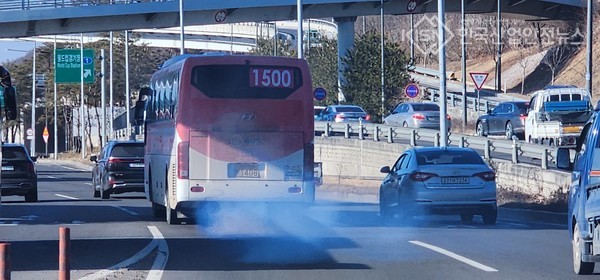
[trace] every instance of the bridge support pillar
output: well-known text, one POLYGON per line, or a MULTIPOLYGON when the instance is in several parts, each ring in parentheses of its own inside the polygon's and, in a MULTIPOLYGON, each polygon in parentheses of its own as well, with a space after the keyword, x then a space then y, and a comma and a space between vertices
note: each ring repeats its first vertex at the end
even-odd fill
POLYGON ((356 20, 356 17, 339 17, 334 19, 337 25, 338 33, 337 32, 338 50, 338 104, 345 100, 342 90, 342 86, 345 82, 344 78, 343 73, 345 66, 341 59, 354 44, 354 24, 356 20))

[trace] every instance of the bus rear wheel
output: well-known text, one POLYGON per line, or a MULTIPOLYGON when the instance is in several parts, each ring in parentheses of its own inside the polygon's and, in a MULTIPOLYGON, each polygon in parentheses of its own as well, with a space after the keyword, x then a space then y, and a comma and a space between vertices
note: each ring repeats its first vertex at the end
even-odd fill
POLYGON ((172 225, 181 223, 180 219, 178 217, 178 211, 171 209, 167 198, 167 202, 165 208, 166 211, 165 212, 166 220, 167 224, 172 225))

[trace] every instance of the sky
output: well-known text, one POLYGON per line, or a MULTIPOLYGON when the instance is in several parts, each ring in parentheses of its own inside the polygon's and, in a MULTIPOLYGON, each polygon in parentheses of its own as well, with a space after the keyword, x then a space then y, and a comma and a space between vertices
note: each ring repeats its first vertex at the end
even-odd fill
POLYGON ((34 43, 25 41, 13 40, 0 40, 0 64, 4 64, 5 62, 17 59, 27 55, 27 52, 33 50, 34 43))

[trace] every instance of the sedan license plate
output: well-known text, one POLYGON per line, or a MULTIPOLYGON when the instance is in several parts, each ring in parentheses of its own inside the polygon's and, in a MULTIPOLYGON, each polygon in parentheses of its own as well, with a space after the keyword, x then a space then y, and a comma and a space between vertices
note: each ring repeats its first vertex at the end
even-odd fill
POLYGON ((243 178, 260 178, 259 166, 258 164, 250 163, 235 163, 237 164, 233 164, 235 172, 234 173, 234 177, 243 178))
POLYGON ((130 163, 129 166, 133 168, 142 168, 144 167, 144 163, 130 163))
POLYGON ((2 166, 1 169, 3 171, 12 171, 14 170, 14 166, 2 166))
POLYGON ((444 184, 467 184, 470 182, 469 177, 442 177, 441 179, 441 183, 444 184))
POLYGON ((427 120, 432 121, 439 121, 439 117, 433 116, 431 117, 427 117, 427 120))

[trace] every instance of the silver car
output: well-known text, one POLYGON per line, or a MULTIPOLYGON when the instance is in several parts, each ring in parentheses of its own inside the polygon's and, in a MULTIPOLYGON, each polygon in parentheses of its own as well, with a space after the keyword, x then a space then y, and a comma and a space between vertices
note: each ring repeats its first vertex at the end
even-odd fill
POLYGON ((429 214, 460 215, 462 222, 471 222, 474 215, 481 215, 484 224, 496 224, 497 210, 495 172, 488 166, 477 152, 470 148, 448 147, 416 147, 407 150, 401 155, 391 168, 387 166, 381 167, 381 172, 387 174, 382 182, 379 193, 380 215, 385 218, 390 218, 397 214, 402 218, 408 218, 414 215, 429 214))
MULTIPOLYGON (((397 105, 392 112, 392 114, 384 118, 384 124, 390 125, 414 128, 419 128, 440 129, 440 108, 436 103, 408 102, 406 103, 401 103, 397 105)), ((448 114, 446 117, 446 126, 449 131, 451 127, 451 119, 448 114)))

